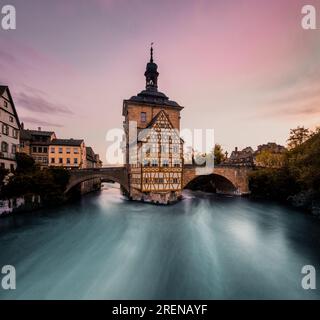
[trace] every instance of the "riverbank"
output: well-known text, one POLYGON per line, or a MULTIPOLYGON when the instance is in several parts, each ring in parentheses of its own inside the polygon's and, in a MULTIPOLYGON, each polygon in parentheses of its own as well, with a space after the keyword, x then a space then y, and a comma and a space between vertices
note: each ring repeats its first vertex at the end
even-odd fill
POLYGON ((49 209, 66 206, 73 202, 79 201, 82 196, 101 190, 101 182, 97 183, 98 182, 94 179, 91 181, 86 181, 85 185, 80 185, 79 188, 69 195, 59 199, 59 201, 53 203, 52 201, 48 202, 43 202, 40 195, 24 195, 17 198, 13 198, 4 200, 0 200, 0 218, 10 215, 27 213, 34 212, 38 211, 42 209, 49 209))
POLYGON ((66 194, 65 191, 70 178, 70 170, 60 167, 55 167, 41 168, 37 165, 32 157, 22 153, 16 153, 17 163, 17 169, 12 173, 0 168, 0 216, 22 212, 28 212, 38 210, 42 208, 50 208, 59 205, 63 205, 74 199, 79 197, 84 194, 100 189, 101 185, 101 180, 96 178, 85 181, 76 186, 66 194))
POLYGON ((299 128, 293 131, 289 139, 291 147, 288 151, 284 153, 281 165, 277 168, 271 168, 266 165, 264 168, 259 168, 250 174, 249 181, 249 187, 253 197, 265 199, 279 200, 306 211, 320 218, 320 130, 306 136, 305 129, 299 128), (301 132, 305 135, 300 134, 301 132))

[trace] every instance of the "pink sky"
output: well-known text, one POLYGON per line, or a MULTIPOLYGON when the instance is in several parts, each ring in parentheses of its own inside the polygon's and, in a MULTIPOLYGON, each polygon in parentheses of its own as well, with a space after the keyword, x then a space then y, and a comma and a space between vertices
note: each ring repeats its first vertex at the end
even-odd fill
POLYGON ((302 125, 313 127, 320 124, 320 75, 320 30, 306 31, 301 28, 301 7, 306 4, 315 4, 320 15, 320 3, 316 0, 262 0, 170 1, 132 0, 128 1, 88 0, 61 0, 49 1, 37 0, 9 0, 17 8, 17 30, 8 32, 0 29, 0 84, 9 84, 18 112, 26 127, 53 130, 61 137, 84 138, 87 145, 91 145, 105 163, 106 142, 104 137, 109 129, 122 126, 122 101, 141 91, 145 84, 143 73, 148 59, 150 42, 155 42, 155 60, 159 67, 159 90, 185 107, 182 114, 182 128, 215 128, 215 141, 229 151, 236 147, 256 146, 270 141, 285 144, 290 128, 302 125))

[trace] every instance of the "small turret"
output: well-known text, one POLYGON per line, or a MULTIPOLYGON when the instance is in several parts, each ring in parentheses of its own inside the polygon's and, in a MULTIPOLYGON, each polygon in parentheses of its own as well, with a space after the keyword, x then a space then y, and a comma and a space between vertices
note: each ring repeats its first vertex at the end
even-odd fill
POLYGON ((157 91, 158 87, 157 82, 159 74, 157 70, 158 67, 156 63, 154 63, 153 58, 153 43, 151 44, 150 53, 150 62, 147 64, 145 74, 144 74, 146 78, 146 90, 155 91, 157 91))

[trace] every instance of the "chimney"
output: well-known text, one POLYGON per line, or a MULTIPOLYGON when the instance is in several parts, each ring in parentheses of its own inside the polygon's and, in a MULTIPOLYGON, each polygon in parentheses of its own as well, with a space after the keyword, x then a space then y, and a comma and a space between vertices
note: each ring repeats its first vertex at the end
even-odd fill
POLYGON ((38 131, 41 131, 41 127, 38 127, 38 131))
POLYGON ((20 125, 22 130, 23 128, 24 130, 24 123, 22 121, 20 125))
POLYGON ((238 147, 235 147, 235 152, 238 152, 238 147))

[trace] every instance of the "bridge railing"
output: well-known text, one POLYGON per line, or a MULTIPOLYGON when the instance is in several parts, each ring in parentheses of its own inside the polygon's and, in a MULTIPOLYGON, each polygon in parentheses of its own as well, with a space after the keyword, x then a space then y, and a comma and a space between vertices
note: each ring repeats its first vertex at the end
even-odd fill
POLYGON ((123 166, 115 166, 113 167, 109 167, 93 168, 88 168, 74 169, 70 171, 80 171, 82 172, 87 171, 91 172, 89 171, 96 171, 113 170, 126 168, 123 166))
MULTIPOLYGON (((253 168, 254 166, 246 164, 221 164, 217 165, 214 165, 213 169, 216 168, 242 168, 244 167, 249 168, 253 168)), ((186 164, 185 164, 183 167, 187 169, 200 168, 205 168, 205 165, 186 164)))

